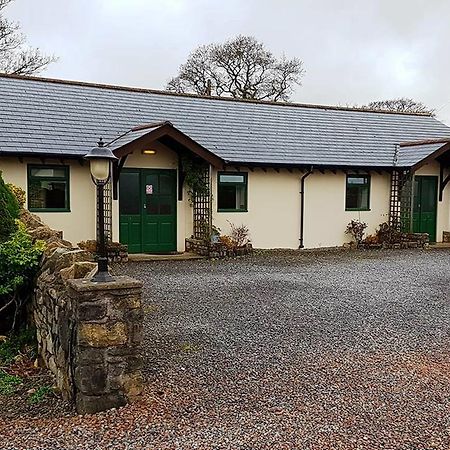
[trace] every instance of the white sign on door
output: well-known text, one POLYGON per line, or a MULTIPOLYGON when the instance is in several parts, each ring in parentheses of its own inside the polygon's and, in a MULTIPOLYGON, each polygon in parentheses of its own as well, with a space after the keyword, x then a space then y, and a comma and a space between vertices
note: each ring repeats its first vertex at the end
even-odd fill
POLYGON ((149 195, 153 194, 153 185, 146 185, 146 194, 149 195))

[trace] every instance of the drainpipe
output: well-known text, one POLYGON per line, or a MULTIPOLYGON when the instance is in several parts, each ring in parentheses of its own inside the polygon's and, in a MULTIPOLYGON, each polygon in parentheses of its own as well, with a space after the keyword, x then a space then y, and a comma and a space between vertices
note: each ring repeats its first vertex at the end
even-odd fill
POLYGON ((305 180, 313 171, 313 166, 311 166, 311 168, 301 177, 300 184, 300 193, 301 205, 300 230, 299 249, 303 249, 304 247, 304 220, 305 198, 305 180))

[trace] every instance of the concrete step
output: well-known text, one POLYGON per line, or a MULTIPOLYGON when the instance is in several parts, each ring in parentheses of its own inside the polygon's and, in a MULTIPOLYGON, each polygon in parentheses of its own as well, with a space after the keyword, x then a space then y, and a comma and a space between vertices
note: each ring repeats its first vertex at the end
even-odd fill
POLYGON ((135 262, 158 261, 173 261, 177 260, 178 261, 193 260, 204 259, 205 257, 189 252, 183 252, 185 253, 169 254, 129 254, 129 261, 135 262))

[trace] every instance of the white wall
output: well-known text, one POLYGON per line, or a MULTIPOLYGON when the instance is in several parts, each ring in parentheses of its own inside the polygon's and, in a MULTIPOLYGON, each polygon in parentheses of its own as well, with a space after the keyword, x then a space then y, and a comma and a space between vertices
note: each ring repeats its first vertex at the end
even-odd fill
POLYGON ((344 233, 349 222, 356 219, 367 223, 366 235, 375 233, 376 228, 382 223, 388 221, 389 215, 390 181, 390 174, 385 173, 381 174, 370 172, 371 177, 369 211, 345 211, 346 183, 346 174, 339 171, 335 174, 327 171, 325 173, 315 172, 306 179, 305 188, 305 247, 309 248, 338 246, 351 240, 351 236, 344 233))
MULTIPOLYGON (((213 223, 227 235, 230 231, 229 221, 237 225, 244 224, 249 227, 253 244, 256 248, 298 248, 300 230, 300 179, 303 173, 297 170, 292 173, 282 168, 278 173, 272 169, 264 170, 257 168, 253 172, 243 168, 248 174, 248 212, 217 212, 217 171, 213 170, 213 223)), ((344 233, 347 225, 354 218, 368 223, 367 234, 372 234, 379 224, 388 220, 390 188, 390 175, 371 172, 370 211, 345 211, 345 191, 346 177, 343 172, 332 173, 326 170, 325 174, 315 171, 305 181, 305 207, 304 246, 308 248, 339 246, 352 239, 344 233)), ((78 161, 64 160, 64 164, 70 166, 70 212, 38 213, 43 220, 54 229, 63 230, 65 238, 75 243, 95 237, 95 189, 91 180, 88 165, 81 166, 78 161)), ((135 168, 161 168, 178 170, 177 155, 168 149, 152 155, 130 154, 124 167, 135 168)), ((40 164, 41 159, 25 158, 22 163, 17 158, 1 157, 0 169, 6 182, 11 182, 27 190, 27 163, 40 164)), ((183 201, 177 201, 177 229, 178 251, 183 251, 185 238, 192 236, 192 209, 189 204, 186 189, 183 191, 183 201)), ((444 191, 443 202, 438 202, 437 225, 437 240, 442 241, 442 231, 450 231, 450 183, 444 191)), ((416 175, 439 175, 439 165, 435 161, 417 170, 416 175)), ((119 240, 118 201, 113 201, 113 239, 119 240)), ((45 164, 62 164, 59 160, 45 160, 45 164)))
MULTIPOLYGON (((300 180, 302 175, 300 171, 290 172, 282 168, 278 174, 274 169, 248 171, 242 170, 248 172, 248 212, 217 212, 217 171, 213 171, 213 222, 225 234, 230 233, 229 221, 237 225, 244 224, 249 227, 253 245, 258 248, 298 248, 300 233, 300 180)), ((370 211, 345 211, 346 176, 342 171, 335 174, 329 171, 324 174, 316 171, 305 180, 305 207, 304 244, 305 248, 312 248, 340 246, 352 238, 344 233, 348 223, 353 219, 358 219, 368 223, 367 234, 373 234, 379 224, 388 221, 390 188, 390 175, 386 173, 381 174, 371 173, 370 211)))
MULTIPOLYGON (((95 239, 96 234, 95 215, 96 208, 95 195, 95 187, 92 182, 89 169, 88 164, 81 166, 78 161, 68 160, 63 161, 50 159, 45 159, 45 164, 60 165, 66 165, 70 167, 69 173, 70 185, 70 212, 40 212, 36 214, 42 218, 44 222, 54 229, 63 231, 64 238, 75 244, 83 240, 91 239, 95 239)), ((41 159, 31 158, 24 158, 21 163, 18 158, 0 157, 0 167, 4 180, 8 183, 12 183, 22 188, 27 192, 27 164, 42 164, 41 159)))

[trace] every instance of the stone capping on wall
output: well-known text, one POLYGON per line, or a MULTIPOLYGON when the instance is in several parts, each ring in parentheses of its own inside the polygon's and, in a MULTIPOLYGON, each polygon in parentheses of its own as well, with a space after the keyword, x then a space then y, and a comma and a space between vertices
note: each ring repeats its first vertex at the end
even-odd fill
POLYGON ((30 318, 36 329, 39 364, 48 368, 55 375, 56 384, 64 399, 75 401, 78 413, 94 413, 108 408, 121 406, 134 399, 140 391, 141 381, 140 369, 142 361, 139 349, 142 338, 143 313, 141 303, 142 282, 126 277, 118 277, 111 283, 94 283, 90 281, 97 267, 92 254, 63 239, 62 232, 53 230, 43 223, 38 216, 24 210, 20 216, 32 238, 45 240, 46 247, 36 280, 34 293, 30 307, 30 318))

